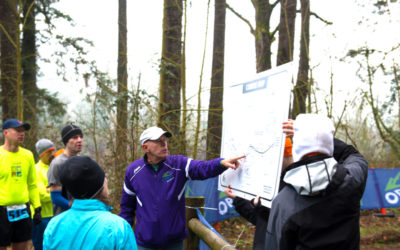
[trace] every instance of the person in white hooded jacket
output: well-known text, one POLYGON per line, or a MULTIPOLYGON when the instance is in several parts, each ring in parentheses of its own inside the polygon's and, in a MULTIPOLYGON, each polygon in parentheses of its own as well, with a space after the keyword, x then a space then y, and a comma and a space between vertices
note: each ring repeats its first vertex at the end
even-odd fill
POLYGON ((359 227, 360 203, 366 184, 368 169, 368 165, 364 158, 354 147, 334 138, 334 127, 332 121, 326 117, 314 114, 300 114, 294 122, 293 155, 294 163, 288 166, 282 174, 281 179, 280 192, 273 201, 268 223, 265 247, 269 249, 359 249, 360 232, 359 227))

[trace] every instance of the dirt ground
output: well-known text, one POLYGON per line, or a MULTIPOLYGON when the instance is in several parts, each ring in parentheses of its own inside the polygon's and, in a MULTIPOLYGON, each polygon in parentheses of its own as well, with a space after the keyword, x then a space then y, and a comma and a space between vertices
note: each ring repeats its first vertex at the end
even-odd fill
MULTIPOLYGON (((360 222, 360 234, 361 232, 360 247, 361 250, 396 250, 400 249, 400 208, 386 210, 387 214, 393 215, 393 217, 386 217, 376 216, 376 214, 380 214, 380 210, 367 210, 361 211, 360 222)), ((237 249, 242 250, 252 249, 253 239, 255 228, 254 226, 241 217, 230 219, 219 222, 219 226, 213 225, 225 239, 229 241, 233 245, 235 245, 237 249)), ((30 249, 34 249, 32 245, 30 249)))
MULTIPOLYGON (((395 217, 380 217, 375 215, 381 212, 378 210, 361 211, 360 222, 360 231, 361 235, 360 244, 360 249, 365 250, 373 250, 400 249, 400 209, 394 209, 390 210, 386 210, 388 214, 393 214, 395 217)), ((252 246, 255 227, 242 218, 238 217, 220 222, 220 234, 238 249, 252 249, 252 246)))

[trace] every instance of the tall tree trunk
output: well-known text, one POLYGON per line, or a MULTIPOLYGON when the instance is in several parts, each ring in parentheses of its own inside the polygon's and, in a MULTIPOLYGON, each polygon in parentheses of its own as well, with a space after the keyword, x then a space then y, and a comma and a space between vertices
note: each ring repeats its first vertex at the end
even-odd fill
POLYGON ((159 110, 158 125, 172 133, 172 137, 169 141, 169 150, 171 154, 175 154, 179 152, 180 126, 180 120, 181 104, 180 100, 181 84, 181 73, 182 43, 182 0, 164 0, 163 34, 162 43, 162 54, 160 70, 159 105, 159 110))
POLYGON ((184 2, 184 25, 183 29, 182 46, 181 68, 181 78, 182 100, 182 125, 180 131, 180 136, 179 145, 180 143, 179 152, 181 154, 186 155, 186 143, 187 117, 187 109, 186 88, 186 40, 187 18, 187 0, 183 0, 184 2))
MULTIPOLYGON (((127 101, 128 97, 127 88, 127 22, 126 9, 127 5, 126 0, 119 0, 118 15, 118 55, 117 78, 118 90, 117 105, 117 115, 116 138, 116 169, 115 167, 116 175, 118 180, 123 180, 124 169, 127 165, 127 101)), ((122 186, 118 185, 120 186, 116 193, 119 196, 122 192, 122 186)))
POLYGON ((208 0, 207 5, 206 25, 205 30, 204 43, 202 60, 201 67, 199 85, 197 99, 198 97, 197 110, 196 125, 195 132, 193 148, 193 159, 197 159, 198 144, 200 135, 201 112, 201 102, 202 82, 204 69, 206 52, 207 50, 207 43, 208 33, 209 21, 210 1, 211 0, 208 0))
POLYGON ((139 74, 138 79, 138 83, 136 89, 133 94, 133 105, 131 115, 131 124, 130 128, 131 132, 131 145, 130 143, 131 149, 131 159, 135 161, 135 158, 138 154, 138 150, 140 145, 139 138, 139 121, 140 117, 139 110, 139 106, 141 103, 140 93, 141 91, 141 74, 139 74))
POLYGON ((253 3, 255 8, 256 16, 255 44, 256 50, 256 68, 257 72, 261 72, 267 70, 271 68, 271 48, 272 38, 270 32, 270 20, 272 9, 271 5, 269 4, 269 0, 254 0, 253 3))
POLYGON ((302 21, 301 30, 300 53, 300 59, 297 80, 296 85, 294 89, 293 108, 293 118, 297 117, 297 114, 306 112, 306 101, 310 91, 310 87, 308 75, 309 69, 309 40, 310 2, 309 0, 301 0, 301 13, 302 21))
POLYGON ((281 5, 281 9, 279 29, 279 39, 277 59, 277 65, 280 65, 289 62, 293 60, 293 56, 294 38, 295 28, 296 8, 297 0, 280 0, 281 5))
POLYGON ((207 141, 207 159, 211 159, 220 155, 222 128, 223 95, 224 69, 224 60, 225 38, 225 30, 226 8, 226 0, 215 0, 215 8, 214 31, 213 53, 212 70, 211 85, 209 107, 208 118, 207 141))
POLYGON ((17 117, 17 99, 18 71, 18 56, 19 44, 18 29, 17 8, 16 1, 12 0, 2 0, 0 3, 0 39, 1 43, 0 45, 1 49, 0 68, 1 74, 2 116, 3 122, 7 119, 17 117))
POLYGON ((21 48, 21 52, 22 80, 23 102, 24 100, 23 111, 24 122, 27 122, 31 124, 31 130, 26 134, 25 141, 25 146, 34 153, 36 160, 38 157, 35 148, 35 144, 37 140, 38 123, 37 114, 37 108, 38 90, 36 80, 37 67, 36 62, 37 51, 36 50, 36 30, 35 15, 36 17, 35 8, 35 0, 25 0, 23 7, 23 18, 24 22, 23 31, 23 38, 21 48))

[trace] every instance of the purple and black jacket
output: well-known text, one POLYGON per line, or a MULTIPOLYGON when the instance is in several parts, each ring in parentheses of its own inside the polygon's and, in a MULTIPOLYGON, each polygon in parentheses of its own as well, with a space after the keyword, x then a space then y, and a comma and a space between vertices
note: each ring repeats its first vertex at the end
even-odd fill
POLYGON ((187 232, 185 224, 185 191, 187 180, 201 180, 217 176, 227 169, 220 164, 221 158, 208 161, 199 161, 188 158, 181 155, 173 155, 167 156, 166 160, 158 164, 159 167, 157 173, 154 169, 146 160, 146 156, 131 163, 127 169, 122 196, 120 216, 132 224, 136 215, 135 237, 138 245, 150 248, 155 248, 164 247, 182 240, 187 237, 187 232))

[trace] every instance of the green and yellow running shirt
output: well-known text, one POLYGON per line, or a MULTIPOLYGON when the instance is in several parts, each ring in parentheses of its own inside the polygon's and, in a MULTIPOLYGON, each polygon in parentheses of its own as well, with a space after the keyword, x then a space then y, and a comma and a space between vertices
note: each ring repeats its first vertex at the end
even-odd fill
MULTIPOLYGON (((42 218, 46 218, 53 217, 53 209, 51 197, 49 188, 46 187, 48 187, 48 183, 47 174, 49 167, 49 165, 47 165, 40 160, 36 163, 36 175, 37 173, 36 179, 39 196, 42 209, 41 212, 42 218)), ((31 205, 31 216, 33 217, 34 213, 34 209, 31 205)))
POLYGON ((35 209, 40 206, 40 201, 36 181, 36 175, 34 159, 32 152, 19 146, 18 152, 10 152, 6 150, 1 145, 0 150, 0 206, 18 205, 27 203, 29 200, 35 209))

